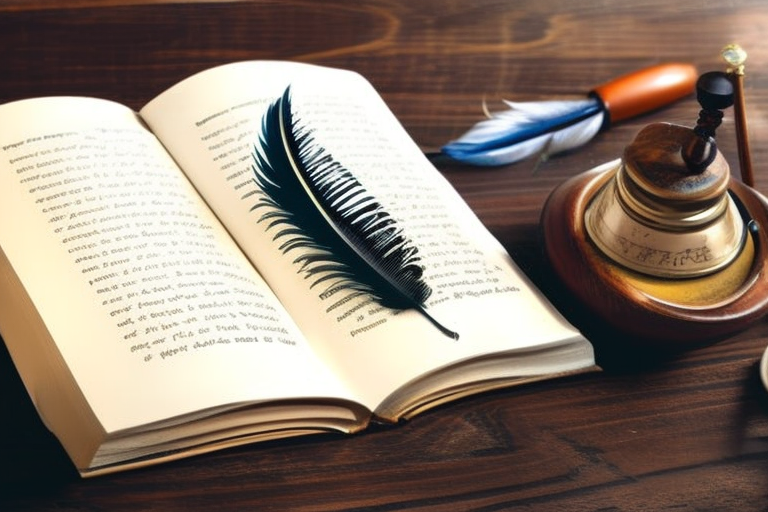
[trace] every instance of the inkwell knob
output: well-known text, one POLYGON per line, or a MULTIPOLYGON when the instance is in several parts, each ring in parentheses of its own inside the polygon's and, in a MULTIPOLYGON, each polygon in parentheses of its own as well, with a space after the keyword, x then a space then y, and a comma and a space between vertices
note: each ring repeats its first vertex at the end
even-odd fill
POLYGON ((747 237, 745 225, 737 207, 728 193, 730 170, 715 141, 715 131, 723 119, 722 110, 733 104, 733 87, 725 73, 713 72, 702 75, 697 82, 697 99, 702 107, 695 128, 666 123, 656 123, 645 127, 625 149, 621 163, 614 177, 596 196, 585 212, 585 227, 593 243, 610 259, 631 271, 656 278, 693 278, 717 272, 732 263, 740 253, 747 237))
POLYGON ((702 107, 697 124, 692 130, 697 137, 693 137, 683 151, 683 159, 690 170, 695 173, 704 171, 713 162, 717 155, 717 148, 715 140, 715 131, 722 121, 723 115, 722 110, 733 105, 734 101, 734 91, 732 83, 725 74, 718 72, 711 72, 703 75, 699 78, 696 89, 698 101, 702 107))

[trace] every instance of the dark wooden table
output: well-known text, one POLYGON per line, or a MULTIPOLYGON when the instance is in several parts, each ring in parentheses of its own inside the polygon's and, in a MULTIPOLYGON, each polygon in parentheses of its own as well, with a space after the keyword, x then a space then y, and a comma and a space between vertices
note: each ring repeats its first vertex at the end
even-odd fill
MULTIPOLYGON (((532 161, 483 171, 438 161, 439 168, 536 283, 593 339, 604 371, 477 396, 431 411, 395 428, 378 428, 350 438, 332 435, 253 445, 141 470, 81 481, 60 447, 38 419, 4 348, 0 353, 0 510, 157 510, 556 510, 561 511, 612 510, 741 511, 768 510, 768 394, 759 381, 757 363, 768 342, 768 320, 714 344, 663 357, 630 347, 623 336, 609 331, 560 290, 543 261, 537 227, 544 200, 561 180, 618 156, 640 127, 657 120, 693 125, 699 108, 691 98, 670 107, 615 126, 578 151, 545 161, 534 174, 532 161)), ((538 99, 580 95, 598 83, 639 67, 671 60, 691 62, 702 70, 725 69, 718 54, 725 43, 738 42, 748 50, 746 94, 757 189, 768 193, 768 7, 763 0, 681 1, 432 0, 203 2, 0 0, 0 103, 26 97, 48 95, 89 95, 117 100, 137 109, 157 93, 195 71, 231 60, 290 59, 353 69, 369 77, 424 151, 432 151, 480 119, 482 98, 538 99)), ((735 168, 737 157, 732 118, 729 113, 719 136, 721 149, 735 168)))

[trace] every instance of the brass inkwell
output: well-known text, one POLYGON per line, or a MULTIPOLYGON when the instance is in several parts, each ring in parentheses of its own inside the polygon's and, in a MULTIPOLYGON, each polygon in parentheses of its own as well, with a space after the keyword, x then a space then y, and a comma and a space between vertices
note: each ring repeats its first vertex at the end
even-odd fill
POLYGON ((744 328, 768 312, 768 282, 766 262, 768 255, 768 201, 751 187, 751 167, 746 160, 749 152, 740 150, 743 182, 732 177, 728 164, 716 146, 715 131, 723 116, 722 110, 742 101, 733 73, 713 72, 702 75, 697 82, 697 98, 702 108, 694 129, 662 122, 645 127, 626 148, 622 158, 572 178, 556 188, 545 204, 542 219, 545 249, 552 266, 569 291, 611 326, 644 339, 664 345, 699 342, 723 337, 744 328))

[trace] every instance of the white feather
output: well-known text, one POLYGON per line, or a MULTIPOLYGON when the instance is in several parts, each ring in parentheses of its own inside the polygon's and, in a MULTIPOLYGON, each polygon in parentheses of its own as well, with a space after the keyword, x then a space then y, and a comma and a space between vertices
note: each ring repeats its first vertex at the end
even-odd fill
POLYGON ((502 100, 504 104, 508 106, 510 110, 495 112, 491 115, 494 117, 508 115, 512 115, 523 114, 531 120, 538 120, 546 118, 556 117, 577 110, 583 109, 594 104, 595 99, 581 99, 577 100, 555 100, 524 102, 519 102, 502 100))
POLYGON ((512 163, 540 153, 542 158, 577 147, 587 142, 599 131, 603 124, 604 114, 602 107, 595 98, 577 100, 566 100, 523 102, 503 101, 510 109, 492 113, 486 112, 489 118, 477 123, 459 138, 443 147, 443 152, 457 160, 476 165, 500 165, 512 163))
POLYGON ((542 156, 546 157, 576 148, 589 142, 600 130, 604 122, 604 113, 596 115, 577 123, 568 128, 552 133, 550 142, 542 156))
MULTIPOLYGON (((576 148, 590 141, 600 130, 604 121, 604 114, 601 112, 597 114, 558 131, 549 133, 521 142, 507 146, 478 152, 465 152, 460 154, 460 160, 466 163, 483 166, 493 166, 514 163, 538 154, 544 159, 552 155, 576 148)), ((454 143, 454 148, 460 148, 464 145, 473 145, 497 137, 507 131, 513 126, 518 126, 522 120, 527 121, 532 120, 526 109, 518 109, 494 114, 494 117, 480 122, 454 143)))

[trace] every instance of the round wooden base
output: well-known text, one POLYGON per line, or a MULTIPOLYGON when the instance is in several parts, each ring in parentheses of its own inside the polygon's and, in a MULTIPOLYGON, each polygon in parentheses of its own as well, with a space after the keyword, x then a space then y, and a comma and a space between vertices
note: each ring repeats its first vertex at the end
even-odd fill
MULTIPOLYGON (((727 284, 728 290, 712 291, 713 300, 681 301, 671 300, 668 295, 654 293, 644 286, 640 286, 637 274, 614 263, 605 257, 589 239, 584 224, 584 212, 594 196, 614 173, 618 162, 613 162, 571 178, 556 188, 545 203, 541 220, 545 249, 549 262, 569 292, 612 327, 657 346, 676 347, 715 340, 737 332, 768 313, 768 279, 766 275, 768 255, 768 200, 753 189, 731 178, 729 190, 736 203, 740 204, 745 223, 755 228, 750 231, 753 252, 745 264, 739 282, 727 284)), ((706 284, 695 279, 685 279, 681 285, 691 290, 706 284)))

